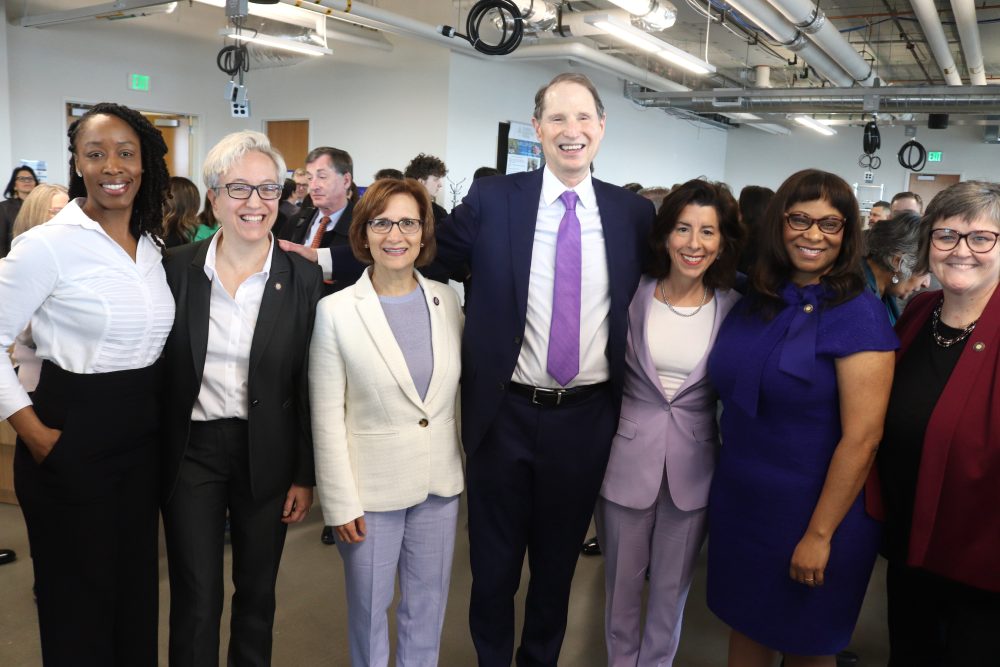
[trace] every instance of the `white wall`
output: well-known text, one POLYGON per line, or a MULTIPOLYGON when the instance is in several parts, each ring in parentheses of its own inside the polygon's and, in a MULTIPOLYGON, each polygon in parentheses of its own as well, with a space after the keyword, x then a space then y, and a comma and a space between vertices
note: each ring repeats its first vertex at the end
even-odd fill
MULTIPOLYGON (((198 123, 192 178, 196 180, 200 161, 208 147, 226 133, 239 129, 262 129, 267 119, 309 119, 311 146, 330 144, 351 152, 358 182, 366 185, 378 168, 403 166, 420 151, 443 157, 455 181, 466 178, 463 195, 477 166, 495 164, 497 125, 501 120, 529 121, 536 89, 560 71, 576 69, 594 78, 608 110, 606 137, 596 161, 596 176, 617 184, 634 181, 649 185, 667 185, 700 175, 723 179, 726 133, 678 121, 657 110, 640 109, 623 98, 621 81, 610 75, 564 62, 524 63, 496 58, 481 61, 421 40, 388 35, 395 48, 390 52, 333 42, 334 56, 307 60, 293 66, 250 70, 247 79, 252 118, 232 119, 222 93, 228 77, 216 68, 216 55, 224 42, 215 32, 226 24, 221 9, 181 3, 174 14, 115 22, 92 21, 45 29, 6 26, 7 53, 18 55, 16 64, 9 58, 0 79, 0 98, 10 99, 10 122, 4 123, 4 105, 0 102, 0 159, 4 158, 4 133, 10 131, 11 139, 6 162, 23 158, 48 160, 51 180, 66 182, 65 102, 115 101, 141 109, 195 115, 198 123), (128 91, 126 84, 129 73, 149 74, 152 82, 150 93, 128 91), (9 70, 9 82, 5 87, 3 77, 9 70)), ((438 198, 445 205, 452 203, 447 189, 438 198)))
MULTIPOLYGON (((837 127, 838 135, 825 137, 805 128, 793 130, 789 136, 774 136, 747 127, 730 132, 725 167, 726 178, 736 193, 745 185, 761 185, 775 189, 787 177, 799 169, 818 168, 838 174, 849 183, 863 183, 864 169, 857 164, 862 152, 863 127, 837 127)), ((961 174, 963 179, 1000 180, 1000 145, 982 144, 983 130, 982 126, 954 126, 946 130, 931 130, 919 126, 915 139, 929 151, 941 151, 944 157, 940 163, 928 163, 922 174, 961 174)), ((884 199, 889 200, 894 193, 908 189, 910 172, 898 165, 897 152, 908 140, 902 126, 884 126, 880 128, 882 149, 876 154, 882 159, 881 167, 874 171, 874 182, 884 184, 884 199)))

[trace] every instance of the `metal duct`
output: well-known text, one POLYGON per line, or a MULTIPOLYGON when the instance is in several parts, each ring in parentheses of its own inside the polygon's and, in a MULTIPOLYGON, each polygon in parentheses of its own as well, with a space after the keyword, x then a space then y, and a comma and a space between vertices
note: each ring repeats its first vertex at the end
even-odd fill
POLYGON ((959 75, 935 5, 934 0, 909 0, 929 46, 946 81, 949 86, 962 86, 962 81, 959 75))
POLYGON ((765 0, 728 0, 728 4, 745 16, 786 48, 799 54, 814 71, 819 76, 836 86, 843 87, 852 85, 854 81, 835 61, 815 44, 806 38, 774 7, 765 0))
POLYGON ((876 77, 871 64, 865 61, 850 44, 827 19, 824 13, 810 0, 769 0, 780 13, 804 33, 835 61, 856 81, 863 86, 869 87, 875 85, 876 77))
POLYGON ((984 66, 983 55, 980 42, 980 33, 976 18, 976 11, 973 0, 951 0, 951 6, 954 13, 971 84, 976 85, 987 85, 984 66))

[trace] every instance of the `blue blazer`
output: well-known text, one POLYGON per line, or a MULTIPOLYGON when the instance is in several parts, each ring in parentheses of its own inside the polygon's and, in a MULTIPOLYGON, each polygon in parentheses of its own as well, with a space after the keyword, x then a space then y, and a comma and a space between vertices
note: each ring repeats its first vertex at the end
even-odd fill
MULTIPOLYGON (((475 180, 467 196, 437 231, 437 257, 445 266, 455 269, 468 262, 472 272, 471 285, 466 297, 466 319, 462 349, 462 438, 466 452, 472 455, 495 419, 518 359, 525 328, 532 247, 542 185, 542 170, 475 180)), ((607 353, 616 405, 620 400, 624 380, 628 309, 648 252, 648 235, 654 216, 653 203, 617 186, 592 179, 604 233, 610 286, 609 339, 607 353)))

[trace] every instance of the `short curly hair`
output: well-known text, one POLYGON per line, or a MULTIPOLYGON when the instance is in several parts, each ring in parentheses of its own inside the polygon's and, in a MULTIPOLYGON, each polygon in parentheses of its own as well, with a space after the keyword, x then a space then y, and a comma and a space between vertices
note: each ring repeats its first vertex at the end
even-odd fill
POLYGON ((447 169, 445 163, 440 159, 434 156, 421 153, 410 161, 404 171, 405 178, 422 179, 426 179, 432 175, 442 179, 447 173, 447 169))
POLYGON ((133 203, 129 228, 131 234, 137 239, 144 233, 149 233, 158 244, 162 229, 163 207, 168 195, 170 184, 170 176, 164 159, 168 149, 160 131, 140 113, 128 107, 114 103, 104 102, 95 105, 69 126, 68 134, 70 155, 69 164, 70 181, 69 186, 70 199, 87 196, 86 187, 82 178, 77 172, 76 159, 76 140, 81 130, 94 116, 103 115, 115 116, 131 127, 139 137, 142 177, 139 190, 133 203))

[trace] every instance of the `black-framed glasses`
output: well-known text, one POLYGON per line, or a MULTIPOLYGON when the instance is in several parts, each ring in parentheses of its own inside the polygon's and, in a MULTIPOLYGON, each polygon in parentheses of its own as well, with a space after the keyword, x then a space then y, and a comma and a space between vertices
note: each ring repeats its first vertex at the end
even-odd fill
POLYGON ((276 200, 280 198, 283 187, 281 184, 273 183, 267 183, 255 186, 247 183, 230 183, 212 188, 217 191, 225 189, 230 197, 234 199, 244 200, 249 199, 254 191, 256 191, 261 200, 276 200))
POLYGON ((405 218, 395 221, 385 218, 377 218, 368 221, 369 228, 376 234, 388 234, 394 225, 398 227, 401 233, 405 235, 411 235, 420 232, 422 225, 422 221, 417 219, 405 218))
POLYGON ((986 253, 990 251, 996 246, 1000 233, 987 230, 974 230, 964 234, 949 228, 932 229, 931 240, 935 248, 941 251, 950 251, 956 248, 960 241, 964 238, 970 251, 977 253, 986 253))
POLYGON ((816 225, 822 233, 830 235, 835 234, 841 231, 846 223, 846 219, 835 216, 827 216, 820 218, 814 218, 804 213, 798 212, 784 213, 786 224, 792 229, 798 231, 806 231, 814 225, 816 225))
POLYGON ((35 178, 29 175, 24 176, 18 176, 15 178, 16 182, 27 183, 35 183, 37 182, 35 178))

